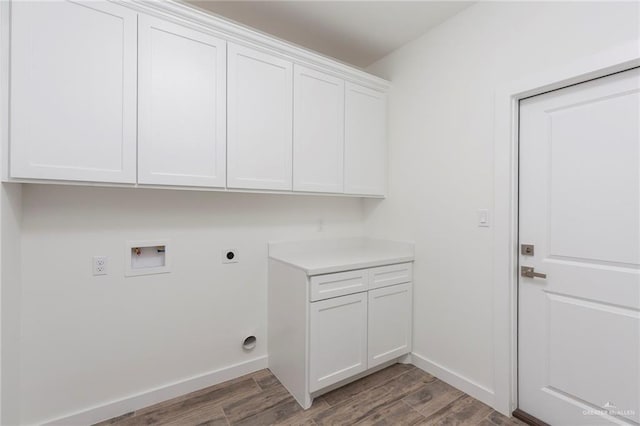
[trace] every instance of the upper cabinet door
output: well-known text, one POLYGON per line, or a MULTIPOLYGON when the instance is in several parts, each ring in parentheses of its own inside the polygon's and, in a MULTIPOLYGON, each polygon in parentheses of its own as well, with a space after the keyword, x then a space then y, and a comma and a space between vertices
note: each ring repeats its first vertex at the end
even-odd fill
POLYGON ((297 65, 294 68, 294 141, 293 189, 297 191, 326 192, 343 193, 344 148, 344 80, 297 65))
POLYGON ((292 63, 288 61, 251 49, 229 43, 228 48, 228 110, 227 183, 230 188, 285 190, 292 190, 292 63))
POLYGON ((365 195, 386 195, 386 94, 351 83, 347 83, 345 101, 345 193, 365 195))
POLYGON ((15 1, 11 8, 11 68, 10 177, 23 178, 126 183, 136 183, 136 13, 130 9, 108 2, 31 2, 15 1))
POLYGON ((226 42, 204 33, 158 19, 141 15, 139 21, 139 113, 138 182, 145 184, 177 185, 211 187, 225 187, 226 176, 226 42))

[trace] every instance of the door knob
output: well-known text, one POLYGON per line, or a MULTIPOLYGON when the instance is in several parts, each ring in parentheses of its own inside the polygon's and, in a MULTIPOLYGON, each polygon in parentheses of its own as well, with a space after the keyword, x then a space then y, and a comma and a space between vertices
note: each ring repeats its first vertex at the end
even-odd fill
POLYGON ((536 278, 534 277, 543 278, 547 278, 547 274, 535 272, 535 268, 526 266, 521 266, 521 276, 529 278, 536 278))

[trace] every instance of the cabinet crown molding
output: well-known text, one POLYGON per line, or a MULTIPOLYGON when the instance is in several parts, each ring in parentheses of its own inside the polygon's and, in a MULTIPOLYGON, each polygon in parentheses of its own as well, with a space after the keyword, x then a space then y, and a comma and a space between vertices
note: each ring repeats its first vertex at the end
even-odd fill
POLYGON ((333 73, 337 77, 380 91, 386 91, 392 86, 389 81, 368 73, 354 66, 349 65, 265 33, 202 10, 178 0, 159 0, 155 1, 135 0, 108 0, 141 12, 177 22, 183 25, 191 26, 201 31, 209 32, 216 36, 250 47, 265 50, 269 53, 278 55, 295 63, 321 71, 333 73))

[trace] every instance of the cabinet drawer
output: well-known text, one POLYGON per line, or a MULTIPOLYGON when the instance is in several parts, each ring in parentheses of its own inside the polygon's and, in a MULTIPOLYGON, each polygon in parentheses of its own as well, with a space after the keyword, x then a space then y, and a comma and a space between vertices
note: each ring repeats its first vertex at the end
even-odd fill
POLYGON ((310 301, 316 301, 359 292, 366 291, 368 287, 368 270, 356 270, 352 271, 323 275, 315 276, 311 277, 310 282, 311 287, 310 296, 310 301))
POLYGON ((401 264, 397 264, 379 267, 370 269, 369 289, 384 287, 391 285, 404 283, 412 281, 412 263, 403 263, 401 264))

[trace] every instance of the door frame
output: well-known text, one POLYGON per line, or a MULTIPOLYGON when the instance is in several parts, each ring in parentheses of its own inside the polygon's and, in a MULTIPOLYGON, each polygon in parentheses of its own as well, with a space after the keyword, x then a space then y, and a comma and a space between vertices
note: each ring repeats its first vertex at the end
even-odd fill
POLYGON ((493 307, 493 379, 494 401, 493 408, 508 416, 517 408, 518 395, 517 378, 517 315, 518 299, 517 295, 518 275, 518 195, 519 101, 525 98, 640 66, 640 40, 621 44, 571 63, 514 81, 497 88, 494 101, 494 203, 493 256, 494 260, 493 307))

